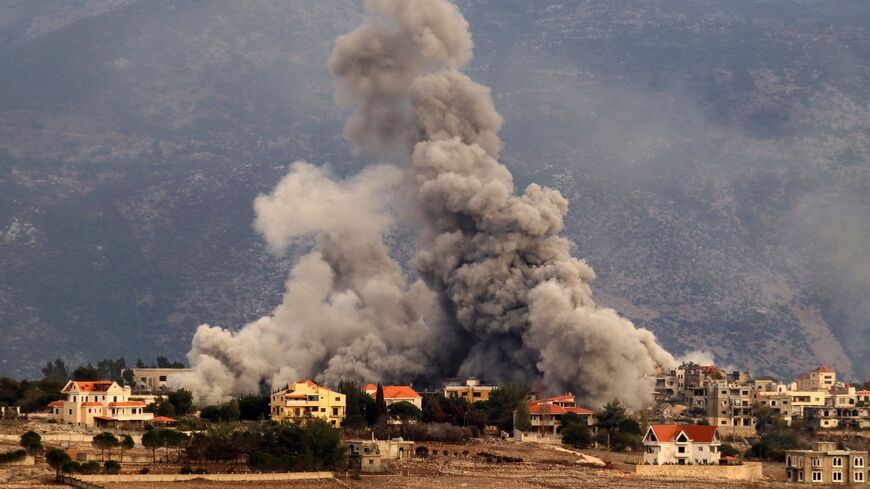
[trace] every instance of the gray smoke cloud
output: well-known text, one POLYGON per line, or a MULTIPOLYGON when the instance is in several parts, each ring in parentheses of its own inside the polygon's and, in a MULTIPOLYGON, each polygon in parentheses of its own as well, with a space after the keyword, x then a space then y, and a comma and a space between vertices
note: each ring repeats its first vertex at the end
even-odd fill
POLYGON ((358 29, 338 39, 329 66, 335 78, 338 103, 353 112, 344 133, 355 149, 410 163, 402 166, 376 165, 349 180, 337 181, 312 165, 298 163, 272 193, 255 200, 256 226, 276 253, 302 237, 315 236, 315 251, 302 258, 291 273, 282 304, 269 316, 233 332, 204 325, 197 331, 189 357, 195 372, 177 381, 203 397, 252 391, 265 379, 275 384, 307 375, 329 383, 347 377, 361 381, 427 379, 456 374, 481 376, 491 381, 521 381, 557 392, 572 391, 593 407, 615 398, 636 409, 649 402, 656 365, 671 366, 674 358, 658 345, 653 334, 594 302, 589 284, 596 277, 590 266, 570 254, 571 242, 560 235, 569 203, 558 191, 533 184, 517 194, 510 171, 499 162, 501 120, 488 89, 458 71, 471 60, 472 42, 467 23, 457 8, 445 0, 372 0, 366 3, 369 15, 358 29), (402 188, 410 188, 419 214, 419 245, 413 264, 420 280, 409 285, 381 239, 390 224, 386 204, 400 198, 402 188))

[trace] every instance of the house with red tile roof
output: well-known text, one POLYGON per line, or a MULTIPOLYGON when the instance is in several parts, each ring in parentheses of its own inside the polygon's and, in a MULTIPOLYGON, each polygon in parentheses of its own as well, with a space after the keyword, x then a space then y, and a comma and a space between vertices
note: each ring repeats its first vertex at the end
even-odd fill
POLYGON ((147 413, 144 409, 146 405, 143 401, 130 401, 131 389, 127 387, 122 387, 113 381, 80 381, 70 380, 60 392, 67 396, 66 400, 55 401, 49 404, 49 417, 59 423, 86 426, 90 427, 99 424, 140 423, 153 419, 153 413, 147 413))
POLYGON ((721 457, 719 449, 721 444, 717 427, 710 425, 650 425, 643 439, 644 449, 644 463, 655 465, 718 465, 721 457))
MULTIPOLYGON (((592 410, 577 406, 575 397, 572 393, 566 395, 527 401, 531 427, 527 432, 514 429, 514 436, 521 439, 531 438, 535 439, 544 438, 552 438, 557 440, 561 438, 562 418, 569 413, 585 418, 587 425, 592 425, 592 410)), ((516 410, 514 416, 514 425, 516 425, 516 410)))
POLYGON ((836 372, 825 365, 820 365, 819 367, 805 374, 800 376, 796 379, 797 385, 797 390, 804 391, 818 391, 820 390, 830 392, 836 384, 836 372))
MULTIPOLYGON (((385 401, 388 406, 401 402, 407 402, 422 410, 422 396, 409 385, 382 385, 385 401)), ((364 391, 373 398, 376 398, 377 386, 374 384, 369 384, 363 387, 364 391)))

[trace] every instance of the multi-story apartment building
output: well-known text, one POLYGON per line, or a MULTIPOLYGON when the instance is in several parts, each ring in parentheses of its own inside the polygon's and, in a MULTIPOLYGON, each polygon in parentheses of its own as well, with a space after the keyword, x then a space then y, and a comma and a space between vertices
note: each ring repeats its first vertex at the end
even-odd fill
POLYGON ((287 421, 302 422, 314 418, 320 418, 325 420, 335 427, 339 427, 346 416, 346 396, 342 394, 318 385, 311 380, 303 379, 272 392, 270 402, 271 419, 278 421, 287 421))
POLYGON ((786 482, 817 484, 866 484, 870 477, 868 470, 868 451, 837 450, 836 443, 830 442, 817 442, 812 450, 790 450, 786 452, 786 482))
POLYGON ((822 365, 806 374, 799 376, 796 380, 797 386, 796 390, 803 391, 829 391, 834 388, 836 381, 836 372, 825 365, 822 365))
MULTIPOLYGON (((397 386, 386 386, 382 386, 385 402, 389 406, 401 402, 407 402, 422 410, 422 396, 409 385, 397 386)), ((373 384, 368 384, 362 389, 373 398, 376 398, 377 386, 373 384)))
POLYGON ((754 434, 756 421, 754 414, 753 392, 751 385, 727 382, 719 382, 711 385, 708 390, 707 401, 707 416, 709 424, 717 427, 724 431, 746 434, 754 434))
POLYGON ((444 388, 443 393, 448 399, 463 398, 470 403, 489 400, 491 392, 497 389, 497 386, 487 385, 481 384, 479 380, 474 378, 469 378, 464 380, 448 380, 444 388))
POLYGON ((821 407, 809 407, 804 409, 804 416, 809 426, 815 429, 850 429, 861 430, 870 428, 870 408, 864 407, 850 407, 840 408, 829 406, 821 407))
POLYGON ((148 413, 144 411, 146 404, 140 401, 129 401, 131 391, 129 387, 122 387, 113 381, 74 381, 70 380, 60 392, 68 396, 66 400, 52 402, 48 405, 51 410, 49 417, 60 423, 77 425, 92 426, 97 424, 140 423, 153 419, 153 413, 148 413))
POLYGON ((870 406, 870 391, 866 390, 856 391, 856 402, 858 406, 870 406))
POLYGON ((669 464, 684 465, 699 465, 718 464, 721 456, 719 450, 720 444, 717 426, 693 425, 650 425, 643 439, 645 449, 644 458, 644 464, 663 465, 669 464))

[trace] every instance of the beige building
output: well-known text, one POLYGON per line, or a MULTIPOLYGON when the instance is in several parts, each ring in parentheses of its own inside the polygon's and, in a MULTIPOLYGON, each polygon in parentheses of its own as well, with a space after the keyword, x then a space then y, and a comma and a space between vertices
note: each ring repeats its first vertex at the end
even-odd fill
POLYGON ((192 371, 188 368, 134 368, 130 369, 134 383, 134 392, 160 393, 167 389, 167 383, 170 377, 183 373, 192 371))
POLYGON ((808 373, 800 376, 796 380, 797 386, 797 390, 802 391, 819 391, 817 390, 829 391, 836 385, 836 372, 825 365, 822 365, 808 373))
POLYGON ((746 384, 727 382, 718 382, 711 385, 708 390, 707 401, 707 413, 709 425, 718 427, 724 431, 746 434, 754 434, 756 422, 754 414, 753 389, 750 385, 746 384))
MULTIPOLYGON (((422 396, 409 385, 403 386, 382 386, 385 401, 387 406, 401 402, 407 402, 422 410, 422 396)), ((377 386, 373 384, 368 384, 362 389, 371 397, 376 399, 377 386)))
POLYGON ((644 463, 652 465, 718 465, 721 455, 719 449, 721 444, 716 426, 702 425, 650 425, 643 439, 644 447, 644 463))
MULTIPOLYGON (((530 420, 531 429, 524 432, 514 428, 514 437, 521 438, 529 434, 544 436, 554 436, 560 434, 562 426, 562 417, 568 413, 572 413, 585 418, 587 425, 592 426, 592 411, 581 407, 577 407, 575 396, 571 394, 561 396, 534 400, 527 402, 530 420)), ((517 423, 516 411, 514 411, 514 427, 517 423)))
POLYGON ((868 451, 837 450, 836 443, 830 442, 817 442, 812 450, 791 450, 786 452, 786 482, 817 484, 866 484, 870 475, 868 471, 868 451))
POLYGON ((492 391, 496 390, 498 386, 486 385, 480 384, 479 379, 469 378, 462 381, 458 380, 448 381, 444 388, 444 396, 449 399, 462 398, 466 399, 470 403, 481 401, 487 401, 492 391))
POLYGON ((49 404, 50 411, 50 418, 60 423, 77 425, 92 426, 99 424, 109 424, 135 422, 140 423, 153 419, 153 414, 144 411, 146 404, 141 401, 130 401, 130 387, 122 387, 113 381, 69 381, 60 393, 67 395, 67 400, 53 402, 49 404))
POLYGON ((310 380, 303 379, 272 392, 270 399, 271 420, 284 421, 302 422, 314 418, 320 418, 325 420, 333 426, 339 427, 346 416, 346 396, 342 394, 318 385, 310 380))

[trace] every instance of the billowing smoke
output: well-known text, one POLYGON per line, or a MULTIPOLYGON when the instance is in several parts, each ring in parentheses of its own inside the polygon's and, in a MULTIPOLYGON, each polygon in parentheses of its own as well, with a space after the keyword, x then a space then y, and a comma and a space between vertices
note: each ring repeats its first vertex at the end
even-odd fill
POLYGON ((458 9, 445 0, 369 0, 369 17, 357 30, 338 39, 329 67, 336 79, 338 103, 353 112, 344 134, 357 149, 407 164, 372 166, 348 181, 336 181, 312 165, 298 163, 270 195, 256 198, 256 226, 276 253, 295 240, 314 236, 316 249, 293 267, 282 304, 271 315, 234 332, 202 325, 196 333, 189 357, 195 372, 179 381, 203 397, 253 391, 264 381, 278 383, 307 375, 329 383, 345 377, 362 381, 404 381, 454 375, 477 375, 491 381, 521 381, 557 392, 573 391, 592 407, 617 397, 631 407, 642 407, 650 398, 655 365, 671 366, 673 358, 656 343, 653 334, 593 302, 589 285, 595 274, 586 263, 571 256, 569 239, 559 236, 569 203, 558 191, 533 184, 517 194, 510 172, 497 160, 502 144, 497 135, 502 123, 488 90, 459 71, 471 58, 472 43, 467 24, 458 9), (382 235, 389 225, 387 205, 411 194, 419 216, 419 249, 412 263, 420 280, 410 285, 382 242, 382 235))

